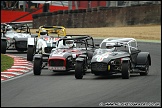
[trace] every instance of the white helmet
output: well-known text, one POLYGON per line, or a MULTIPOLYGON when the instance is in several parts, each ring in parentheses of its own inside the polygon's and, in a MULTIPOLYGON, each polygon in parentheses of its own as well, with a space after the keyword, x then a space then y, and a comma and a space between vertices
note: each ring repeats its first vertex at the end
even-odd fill
POLYGON ((74 40, 66 40, 65 42, 66 46, 68 46, 70 48, 74 46, 74 40))
POLYGON ((7 30, 10 31, 12 30, 12 26, 8 25, 7 26, 7 30))
POLYGON ((115 43, 106 43, 106 48, 110 50, 111 51, 115 50, 115 46, 114 48, 115 43))
POLYGON ((40 35, 47 35, 47 31, 43 29, 40 33, 40 35))

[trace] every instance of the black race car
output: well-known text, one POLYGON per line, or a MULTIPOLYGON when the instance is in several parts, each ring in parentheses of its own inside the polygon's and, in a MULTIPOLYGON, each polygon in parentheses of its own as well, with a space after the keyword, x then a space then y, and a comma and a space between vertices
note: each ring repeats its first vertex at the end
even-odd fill
POLYGON ((56 44, 56 48, 53 48, 51 52, 48 56, 48 59, 44 59, 42 55, 43 54, 35 54, 34 57, 34 64, 33 69, 34 75, 40 75, 41 73, 41 69, 42 69, 46 66, 48 66, 48 69, 53 71, 56 72, 65 72, 79 68, 74 66, 78 63, 76 62, 84 61, 84 73, 89 67, 90 63, 93 53, 96 48, 94 44, 94 41, 92 37, 87 35, 66 35, 66 36, 59 39, 56 44))
MULTIPOLYGON (((134 73, 135 72, 140 73, 140 75, 147 75, 149 71, 149 66, 151 66, 151 57, 149 52, 142 52, 142 51, 138 49, 136 40, 133 38, 115 38, 111 37, 106 39, 105 39, 101 42, 100 47, 99 49, 96 49, 91 60, 90 66, 91 68, 91 73, 93 73, 95 75, 110 75, 118 73, 121 73, 123 79, 129 79, 130 75, 130 73, 134 73)), ((77 79, 82 79, 84 71, 83 70, 81 65, 84 65, 84 62, 79 64, 76 64, 76 67, 78 67, 78 71, 75 72, 76 75, 80 75, 80 77, 74 77, 77 79)))

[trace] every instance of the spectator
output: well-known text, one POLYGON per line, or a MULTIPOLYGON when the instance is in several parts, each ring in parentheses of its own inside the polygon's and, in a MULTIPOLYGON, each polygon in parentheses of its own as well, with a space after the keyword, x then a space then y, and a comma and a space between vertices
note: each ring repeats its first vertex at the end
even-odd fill
POLYGON ((4 1, 1 1, 1 8, 2 10, 5 6, 4 5, 4 1))
POLYGON ((30 9, 32 5, 32 2, 30 1, 26 1, 26 2, 28 5, 28 9, 30 9))
POLYGON ((11 8, 12 2, 13 1, 5 1, 6 5, 6 8, 11 8))

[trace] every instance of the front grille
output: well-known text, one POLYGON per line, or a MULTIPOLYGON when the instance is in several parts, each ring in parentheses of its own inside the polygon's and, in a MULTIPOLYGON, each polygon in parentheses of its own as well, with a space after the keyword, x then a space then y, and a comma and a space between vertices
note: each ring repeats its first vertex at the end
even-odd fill
POLYGON ((45 53, 51 53, 51 50, 55 47, 45 47, 44 49, 45 53))
POLYGON ((51 59, 49 62, 49 65, 52 66, 64 66, 64 60, 55 59, 51 59))
POLYGON ((107 63, 95 62, 97 63, 92 63, 91 66, 91 70, 94 71, 107 71, 108 67, 107 69, 107 63))
POLYGON ((16 47, 19 48, 27 48, 27 41, 17 41, 16 43, 16 47))

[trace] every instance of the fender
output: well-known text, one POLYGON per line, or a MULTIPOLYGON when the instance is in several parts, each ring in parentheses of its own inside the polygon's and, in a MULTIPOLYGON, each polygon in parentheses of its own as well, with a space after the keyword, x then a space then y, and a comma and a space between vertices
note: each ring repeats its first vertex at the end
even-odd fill
POLYGON ((27 43, 27 45, 35 45, 35 39, 33 38, 28 38, 27 43))
POLYGON ((84 62, 85 59, 83 58, 78 58, 77 57, 76 62, 84 62))
POLYGON ((38 34, 31 34, 31 37, 38 37, 38 34))
POLYGON ((29 39, 27 38, 14 38, 16 42, 21 41, 27 41, 29 39))
POLYGON ((7 39, 3 37, 1 37, 1 40, 6 41, 7 41, 7 39))
POLYGON ((42 54, 35 54, 34 57, 34 59, 42 59, 42 54))
POLYGON ((125 61, 129 61, 131 59, 127 57, 126 58, 122 58, 123 63, 125 61))
POLYGON ((146 64, 146 60, 148 59, 149 61, 149 65, 151 65, 151 57, 149 52, 140 52, 139 54, 138 52, 137 59, 137 63, 135 64, 139 65, 143 65, 146 64))

